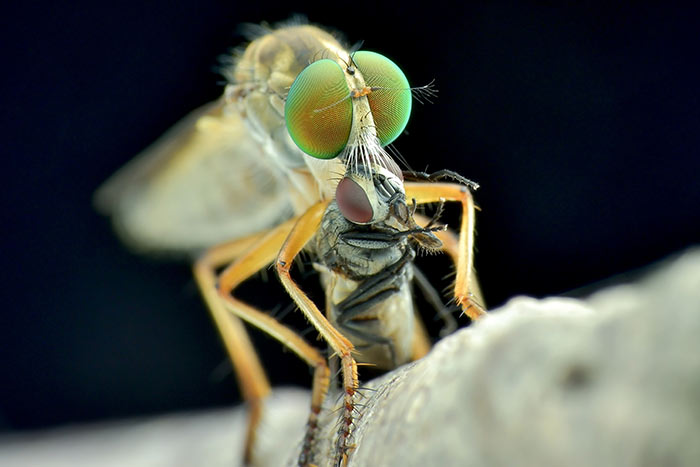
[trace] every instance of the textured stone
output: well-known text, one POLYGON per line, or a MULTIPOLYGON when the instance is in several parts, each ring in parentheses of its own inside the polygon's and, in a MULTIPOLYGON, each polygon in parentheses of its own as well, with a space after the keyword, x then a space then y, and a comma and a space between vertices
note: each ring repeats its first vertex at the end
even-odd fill
MULTIPOLYGON (((637 466, 700 466, 700 249, 694 249, 660 266, 635 283, 606 288, 583 300, 564 298, 533 299, 519 296, 477 323, 440 341, 427 357, 366 384, 354 432, 355 449, 350 458, 350 466, 637 466)), ((239 465, 246 417, 241 408, 188 415, 178 415, 106 425, 66 429, 0 439, 0 466, 23 466, 227 466, 239 465)), ((281 388, 268 404, 257 450, 257 465, 294 465, 308 411, 308 392, 281 388)), ((318 467, 329 466, 338 414, 333 407, 338 398, 330 395, 318 448, 318 467)))
MULTIPOLYGON (((561 298, 535 299, 519 296, 474 325, 439 342, 427 357, 370 383, 355 432, 351 465, 412 466, 438 465, 483 466, 645 466, 700 465, 700 281, 700 250, 696 249, 666 263, 636 283, 607 288, 584 300, 561 298)), ((336 431, 332 423, 327 423, 326 440, 336 431)), ((331 445, 326 443, 321 457, 327 459, 331 445)))

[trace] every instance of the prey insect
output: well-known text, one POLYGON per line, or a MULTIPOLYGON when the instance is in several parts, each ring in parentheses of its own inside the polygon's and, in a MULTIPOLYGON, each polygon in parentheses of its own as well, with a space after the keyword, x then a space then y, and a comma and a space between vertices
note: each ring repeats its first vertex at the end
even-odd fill
POLYGON ((475 184, 447 170, 435 175, 401 171, 385 148, 405 130, 414 96, 432 92, 429 88, 411 88, 404 74, 391 60, 375 52, 346 50, 334 36, 314 26, 297 24, 260 32, 224 72, 229 82, 221 99, 192 113, 97 191, 97 206, 112 215, 117 231, 134 249, 191 253, 196 281, 224 342, 251 414, 245 445, 245 462, 253 462, 256 433, 270 386, 242 322, 274 336, 314 369, 310 414, 298 464, 316 463, 318 418, 332 379, 327 357, 271 315, 236 297, 236 287, 271 264, 290 297, 330 348, 340 367, 343 407, 333 451, 335 464, 345 465, 352 453, 352 431, 358 385, 358 362, 389 369, 423 356, 430 346, 415 306, 411 286, 415 282, 433 304, 437 295, 414 264, 417 249, 447 252, 456 265, 453 300, 473 320, 484 314, 473 269, 474 207, 470 190, 475 184), (312 301, 291 277, 293 260, 305 250, 319 272, 326 297, 322 308, 312 301), (459 202, 462 216, 458 235, 415 212, 417 204, 459 202))

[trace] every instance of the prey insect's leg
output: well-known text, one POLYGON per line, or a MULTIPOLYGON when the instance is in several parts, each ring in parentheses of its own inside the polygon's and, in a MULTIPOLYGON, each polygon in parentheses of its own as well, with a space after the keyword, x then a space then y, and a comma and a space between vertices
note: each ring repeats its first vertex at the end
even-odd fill
MULTIPOLYGON (((450 183, 424 183, 406 182, 405 186, 407 199, 415 199, 417 204, 436 202, 443 200, 460 202, 462 206, 462 216, 459 233, 459 237, 456 248, 446 243, 443 248, 456 260, 456 274, 454 292, 456 302, 471 319, 476 319, 486 313, 473 297, 472 285, 475 281, 473 270, 474 226, 474 204, 470 191, 466 186, 450 183)), ((441 240, 447 236, 441 236, 436 233, 441 240)))
POLYGON ((307 436, 305 437, 300 460, 300 465, 307 465, 310 461, 313 439, 317 426, 322 403, 329 386, 330 373, 325 359, 318 350, 307 343, 296 333, 276 320, 271 316, 235 298, 231 293, 242 282, 263 268, 273 262, 296 220, 292 219, 272 230, 262 239, 222 272, 219 278, 219 298, 227 310, 278 340, 314 368, 314 377, 312 393, 311 410, 308 422, 307 436))
POLYGON ((367 329, 367 325, 372 323, 366 319, 372 318, 365 313, 378 303, 384 302, 387 298, 401 290, 401 285, 405 280, 407 272, 405 268, 409 262, 416 258, 413 249, 408 248, 397 262, 359 283, 355 289, 346 297, 335 305, 337 316, 337 324, 339 328, 368 342, 387 346, 393 366, 397 366, 396 351, 392 340, 367 329), (362 319, 357 319, 362 315, 362 319))
POLYGON ((397 262, 389 266, 382 271, 370 277, 359 284, 356 289, 336 305, 341 315, 339 318, 346 322, 372 305, 367 303, 383 292, 389 292, 393 293, 399 290, 399 285, 395 284, 400 281, 400 277, 398 276, 409 261, 414 260, 415 254, 410 248, 404 254, 397 262), (351 313, 350 308, 356 309, 351 313))
POLYGON ((443 337, 452 333, 457 329, 457 322, 450 312, 450 310, 443 304, 439 294, 432 285, 428 279, 418 267, 414 265, 414 282, 421 291, 426 300, 435 310, 439 318, 443 320, 444 325, 440 332, 440 336, 443 337))
POLYGON ((314 303, 298 286, 291 278, 290 271, 293 259, 300 253, 308 241, 312 239, 319 227, 328 202, 320 202, 308 209, 299 219, 280 251, 276 264, 276 268, 283 285, 303 312, 340 359, 343 376, 344 398, 344 409, 343 422, 340 428, 336 455, 345 463, 352 447, 348 444, 353 421, 354 401, 354 396, 358 386, 357 365, 352 355, 353 347, 350 341, 334 328, 314 303))

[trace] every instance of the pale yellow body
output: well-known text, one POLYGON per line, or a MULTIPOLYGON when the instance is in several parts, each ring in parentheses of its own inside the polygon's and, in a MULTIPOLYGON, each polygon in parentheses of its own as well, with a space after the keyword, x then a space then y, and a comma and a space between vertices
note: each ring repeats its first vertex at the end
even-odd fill
MULTIPOLYGON (((254 40, 224 73, 229 80, 222 98, 193 112, 102 186, 96 195, 97 208, 112 216, 117 231, 133 249, 199 256, 194 267, 195 277, 233 363, 243 394, 250 404, 251 421, 246 443, 246 459, 250 462, 264 398, 271 389, 240 319, 278 339, 314 369, 313 402, 299 464, 307 465, 314 454, 316 422, 331 379, 326 359, 317 349, 268 314, 235 298, 234 289, 242 282, 273 263, 284 287, 341 362, 344 408, 334 455, 345 464, 352 450, 351 437, 355 392, 358 382, 356 361, 373 363, 386 368, 421 356, 430 348, 420 325, 414 321, 410 267, 400 291, 366 311, 377 323, 377 333, 392 340, 395 354, 390 358, 384 345, 361 348, 368 343, 337 331, 335 315, 323 313, 293 281, 289 272, 295 257, 306 247, 314 254, 313 238, 328 233, 321 219, 334 198, 337 184, 351 163, 399 171, 377 140, 368 101, 362 92, 353 97, 353 119, 347 155, 330 160, 320 160, 304 154, 289 137, 284 120, 285 97, 296 76, 311 62, 319 58, 333 58, 344 70, 350 62, 349 53, 331 34, 309 25, 294 25, 268 31, 254 40)), ((421 204, 447 200, 461 202, 463 214, 459 238, 448 232, 435 233, 457 265, 455 300, 473 319, 484 312, 472 300, 473 205, 469 191, 464 186, 442 183, 405 184, 405 196, 421 204)), ((329 309, 349 295, 359 283, 319 263, 329 309)), ((345 75, 350 90, 364 88, 362 74, 345 75)), ((371 183, 365 189, 373 203, 377 196, 371 183)))

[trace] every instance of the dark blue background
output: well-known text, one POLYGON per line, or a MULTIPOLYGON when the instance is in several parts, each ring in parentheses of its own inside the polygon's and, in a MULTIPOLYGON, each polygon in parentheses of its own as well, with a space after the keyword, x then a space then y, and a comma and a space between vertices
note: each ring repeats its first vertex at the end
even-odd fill
MULTIPOLYGON (((2 72, 3 185, 0 350, 0 429, 14 430, 94 419, 218 405, 237 400, 238 395, 217 338, 191 280, 188 266, 139 257, 126 252, 112 234, 108 221, 92 211, 91 195, 102 181, 190 110, 217 97, 221 91, 214 69, 219 55, 243 40, 233 32, 240 22, 281 21, 295 12, 306 13, 312 21, 342 30, 351 42, 365 40, 364 47, 393 57, 416 86, 435 79, 440 95, 433 105, 416 106, 407 132, 396 145, 415 168, 452 168, 480 183, 477 266, 488 303, 494 307, 515 294, 555 295, 652 262, 700 240, 700 129, 697 15, 692 11, 643 6, 554 6, 550 3, 447 8, 430 1, 415 8, 398 3, 336 13, 327 9, 294 8, 217 2, 204 6, 189 2, 125 2, 113 7, 87 2, 16 7, 2 16, 5 51, 2 72)), ((267 337, 255 335, 274 383, 311 384, 308 369, 267 337)), ((248 291, 250 297, 280 288, 274 280, 248 291)), ((445 272, 437 266, 430 276, 439 279, 445 272)), ((283 293, 266 300, 285 302, 283 293)))

